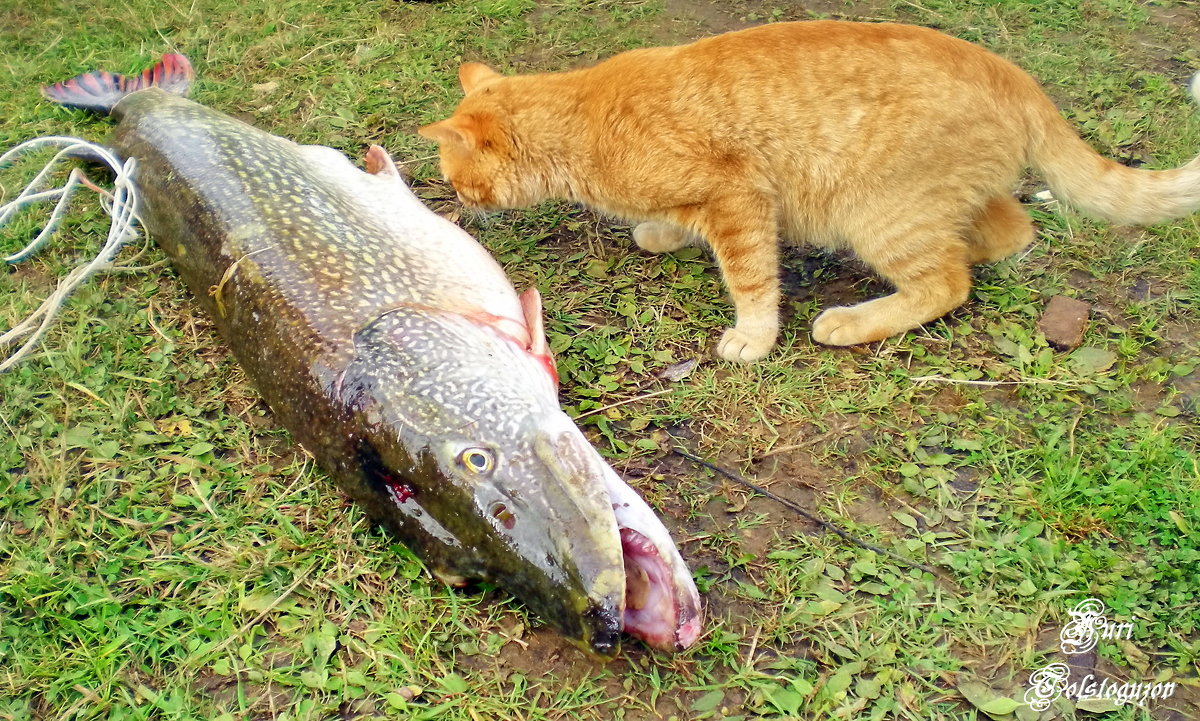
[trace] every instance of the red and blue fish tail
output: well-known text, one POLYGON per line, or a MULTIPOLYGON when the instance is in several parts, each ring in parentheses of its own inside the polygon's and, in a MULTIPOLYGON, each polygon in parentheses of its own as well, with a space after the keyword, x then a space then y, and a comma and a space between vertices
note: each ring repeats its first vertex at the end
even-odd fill
POLYGON ((123 98, 131 93, 151 87, 156 87, 175 95, 186 96, 195 74, 188 59, 180 54, 166 54, 153 66, 136 75, 121 75, 102 70, 81 74, 71 79, 42 88, 43 95, 49 99, 64 106, 84 109, 106 114, 123 98))

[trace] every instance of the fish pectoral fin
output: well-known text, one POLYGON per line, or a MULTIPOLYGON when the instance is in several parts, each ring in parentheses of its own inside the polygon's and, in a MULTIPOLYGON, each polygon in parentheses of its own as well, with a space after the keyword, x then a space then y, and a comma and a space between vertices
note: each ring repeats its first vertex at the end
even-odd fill
POLYGON ((544 330, 541 296, 536 287, 531 287, 519 296, 520 306, 530 334, 530 352, 536 354, 548 354, 549 352, 544 330))
POLYGON ((365 173, 370 180, 368 184, 373 190, 376 198, 389 204, 396 199, 397 195, 403 198, 406 203, 421 203, 409 186, 412 179, 410 174, 396 164, 388 152, 380 145, 372 144, 363 157, 365 173))
POLYGON ((529 333, 530 339, 529 352, 543 361, 554 380, 556 387, 558 383, 558 378, 555 361, 549 348, 545 333, 542 303, 540 293, 536 287, 531 287, 519 296, 520 305, 529 333))
POLYGON ((373 175, 381 177, 390 177, 403 181, 403 176, 390 156, 385 149, 378 145, 372 144, 364 156, 364 164, 367 172, 373 175))

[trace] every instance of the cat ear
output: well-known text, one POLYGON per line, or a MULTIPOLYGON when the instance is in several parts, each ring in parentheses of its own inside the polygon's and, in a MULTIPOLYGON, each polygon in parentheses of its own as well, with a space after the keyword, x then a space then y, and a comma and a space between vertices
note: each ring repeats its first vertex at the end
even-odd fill
POLYGON ((428 139, 433 140, 440 144, 455 144, 471 148, 476 146, 478 133, 473 123, 463 117, 453 116, 444 120, 418 128, 418 134, 428 139))
POLYGON ((492 78, 500 77, 500 74, 496 72, 484 64, 476 62, 469 62, 461 65, 459 71, 459 79, 464 93, 470 93, 483 82, 492 78))

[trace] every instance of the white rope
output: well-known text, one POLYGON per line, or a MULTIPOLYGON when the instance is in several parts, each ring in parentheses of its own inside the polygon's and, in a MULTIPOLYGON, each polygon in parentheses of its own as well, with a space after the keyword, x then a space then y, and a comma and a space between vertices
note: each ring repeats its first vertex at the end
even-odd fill
POLYGON ((133 183, 133 175, 136 164, 132 157, 123 163, 105 147, 76 138, 56 136, 28 140, 0 156, 0 168, 20 155, 47 146, 62 146, 58 152, 16 198, 0 207, 0 227, 4 226, 18 211, 32 204, 57 198, 57 202, 43 230, 21 250, 3 259, 10 264, 23 261, 36 252, 53 234, 62 220, 71 194, 85 180, 82 171, 73 169, 63 187, 50 190, 38 190, 58 163, 68 157, 85 151, 89 157, 97 157, 116 174, 109 206, 102 206, 112 219, 106 242, 95 258, 73 270, 61 280, 53 293, 26 319, 0 336, 0 348, 10 346, 23 336, 29 335, 18 348, 0 363, 0 372, 7 371, 32 351, 50 326, 68 297, 94 274, 109 267, 124 245, 139 234, 133 227, 137 207, 137 190, 133 183))

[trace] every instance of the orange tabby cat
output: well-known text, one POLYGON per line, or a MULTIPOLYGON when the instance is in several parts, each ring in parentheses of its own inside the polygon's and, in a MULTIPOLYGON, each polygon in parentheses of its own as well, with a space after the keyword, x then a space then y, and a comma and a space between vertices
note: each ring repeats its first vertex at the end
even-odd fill
POLYGON ((1200 207, 1200 157, 1175 171, 1134 170, 1103 158, 1082 141, 1028 74, 981 47, 924 28, 892 24, 819 21, 767 25, 700 40, 689 45, 626 51, 587 70, 506 78, 478 63, 463 64, 459 74, 466 96, 450 118, 421 128, 420 134, 439 142, 442 171, 468 205, 508 208, 526 206, 551 197, 571 199, 637 222, 633 237, 642 249, 662 253, 703 241, 713 250, 736 309, 736 324, 725 332, 716 350, 726 360, 751 361, 769 353, 777 335, 779 298, 777 237, 851 249, 897 289, 894 294, 849 307, 827 308, 812 324, 813 337, 822 344, 849 345, 875 341, 921 325, 959 306, 968 298, 971 264, 1000 260, 1024 248, 1035 236, 1029 217, 1010 192, 1024 165, 1042 172, 1057 195, 1091 215, 1116 222, 1145 224, 1184 215, 1200 207))

